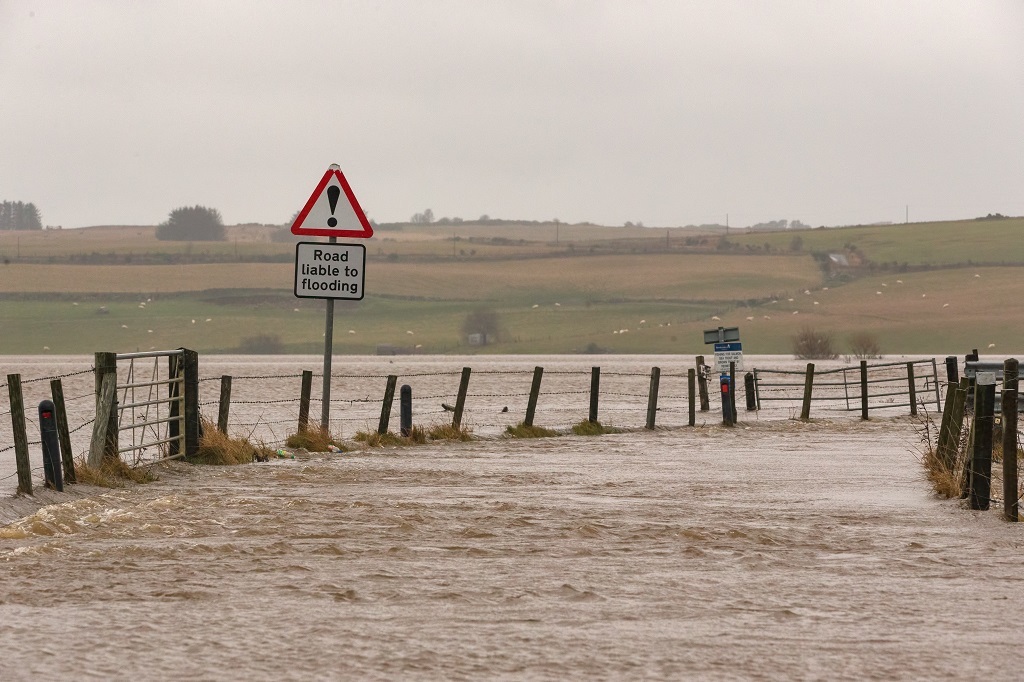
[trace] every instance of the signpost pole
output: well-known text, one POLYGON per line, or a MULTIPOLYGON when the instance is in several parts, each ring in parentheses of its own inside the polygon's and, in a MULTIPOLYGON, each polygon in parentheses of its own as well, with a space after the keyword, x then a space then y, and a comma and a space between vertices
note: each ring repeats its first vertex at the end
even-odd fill
POLYGON ((311 242, 300 242, 296 246, 294 293, 299 298, 326 298, 321 428, 329 431, 334 319, 334 298, 362 300, 365 280, 365 247, 348 244, 337 245, 337 237, 349 237, 367 239, 373 237, 373 229, 353 193, 338 164, 331 164, 292 224, 291 232, 296 235, 329 237, 329 246, 311 242), (359 260, 349 259, 353 253, 359 260))
MULTIPOLYGON (((324 353, 321 427, 324 432, 329 432, 330 420, 330 404, 334 321, 334 298, 326 298, 325 348, 324 353)), ((331 244, 337 243, 337 238, 332 236, 328 239, 331 244)))

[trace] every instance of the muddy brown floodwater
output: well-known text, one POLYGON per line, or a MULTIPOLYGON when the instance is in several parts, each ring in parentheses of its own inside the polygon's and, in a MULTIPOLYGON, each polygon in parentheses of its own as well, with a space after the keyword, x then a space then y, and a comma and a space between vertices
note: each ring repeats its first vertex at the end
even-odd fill
POLYGON ((1020 678, 1017 622, 1024 609, 1020 527, 1002 522, 996 512, 973 513, 931 495, 915 453, 917 437, 910 421, 891 417, 870 422, 772 422, 532 440, 491 439, 219 468, 178 465, 163 471, 161 482, 46 506, 0 530, 0 679, 20 679, 636 679, 855 679, 1020 678))

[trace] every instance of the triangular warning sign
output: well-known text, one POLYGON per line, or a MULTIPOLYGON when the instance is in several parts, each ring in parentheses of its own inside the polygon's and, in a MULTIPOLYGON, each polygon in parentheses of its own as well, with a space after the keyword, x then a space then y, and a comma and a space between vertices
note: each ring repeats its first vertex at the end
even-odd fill
POLYGON ((326 172, 292 225, 291 230, 292 234, 318 236, 368 238, 373 237, 373 230, 342 172, 336 165, 332 165, 326 172))

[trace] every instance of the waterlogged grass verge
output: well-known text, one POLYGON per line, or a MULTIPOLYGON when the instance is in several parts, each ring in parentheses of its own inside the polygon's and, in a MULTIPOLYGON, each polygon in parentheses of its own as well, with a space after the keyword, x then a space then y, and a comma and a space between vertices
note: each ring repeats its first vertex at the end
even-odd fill
POLYGON ((75 461, 75 469, 76 479, 78 483, 110 488, 123 488, 132 483, 137 484, 149 483, 157 480, 157 476, 147 469, 140 467, 132 467, 119 458, 105 458, 99 467, 90 467, 83 458, 75 461))
POLYGON ((427 432, 421 427, 417 426, 413 426, 409 436, 401 436, 389 431, 383 434, 381 434, 376 431, 360 431, 355 434, 354 439, 370 447, 406 446, 424 444, 427 442, 427 432))
POLYGON ((468 441, 472 439, 472 431, 466 427, 456 427, 450 424, 439 424, 430 428, 427 434, 429 439, 435 441, 468 441))
POLYGON ((506 427, 505 435, 509 437, 518 438, 538 438, 553 437, 559 435, 556 431, 544 427, 534 426, 527 426, 525 423, 521 422, 514 426, 510 425, 506 427))
POLYGON ((584 420, 572 426, 572 431, 575 435, 586 436, 594 436, 607 434, 620 433, 622 430, 612 427, 603 425, 600 421, 592 422, 588 420, 584 420))
POLYGON ((291 435, 285 441, 286 446, 296 449, 300 448, 310 452, 345 451, 339 440, 329 430, 319 427, 317 428, 308 428, 291 435))
POLYGON ((221 432, 208 422, 204 422, 202 435, 196 456, 192 461, 197 464, 214 465, 234 465, 250 463, 254 461, 265 461, 275 452, 263 443, 254 444, 244 437, 232 437, 221 432))

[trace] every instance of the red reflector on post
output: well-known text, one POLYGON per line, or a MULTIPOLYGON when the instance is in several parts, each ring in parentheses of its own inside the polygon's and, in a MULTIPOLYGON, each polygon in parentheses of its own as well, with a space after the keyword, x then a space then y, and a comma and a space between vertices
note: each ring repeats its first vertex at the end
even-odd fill
POLYGON ((52 418, 52 413, 50 412, 45 412, 41 413, 41 415, 42 419, 43 418, 49 419, 47 418, 52 418))

